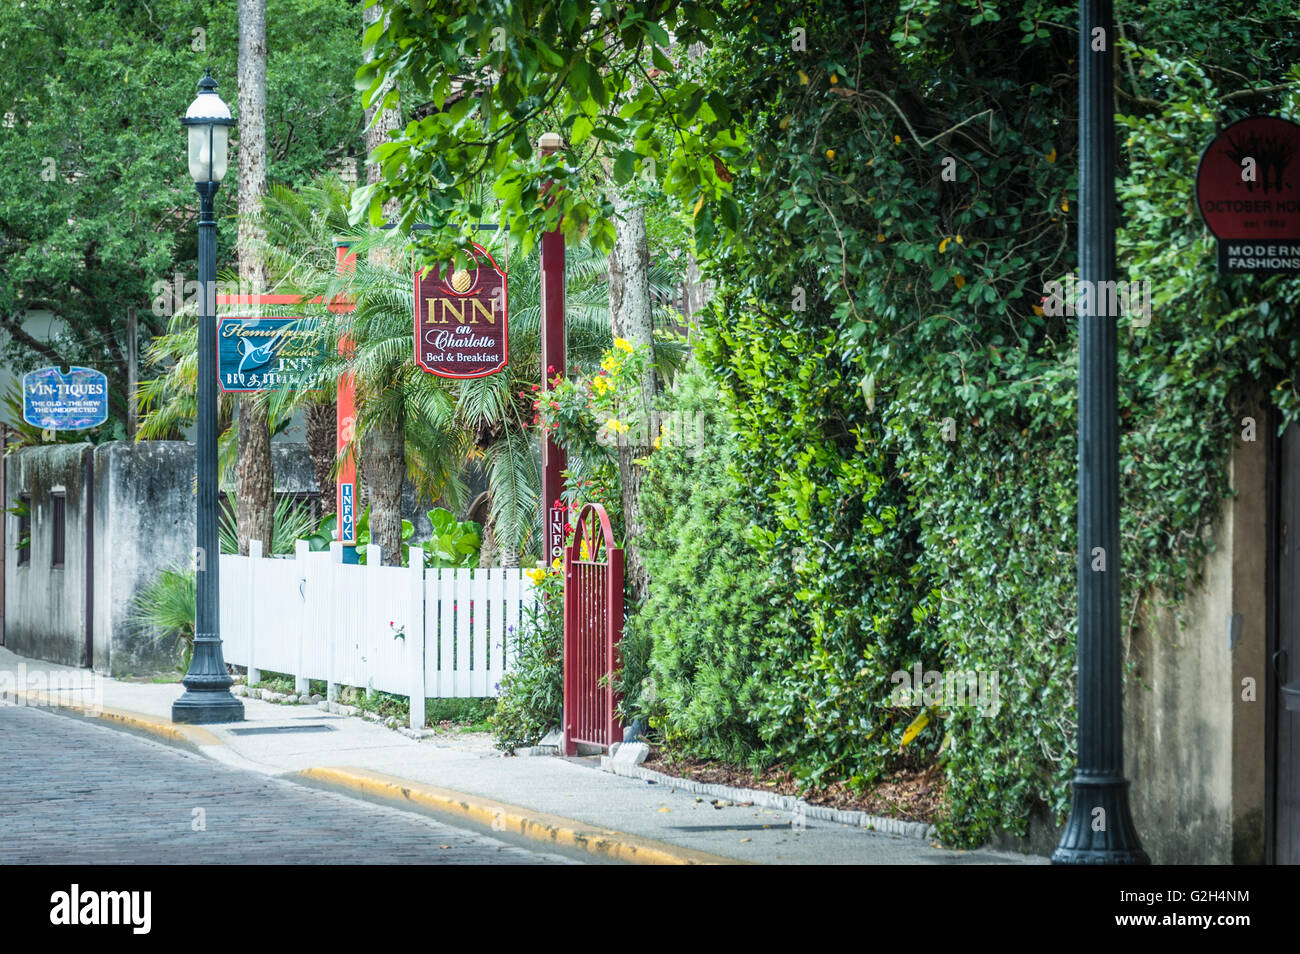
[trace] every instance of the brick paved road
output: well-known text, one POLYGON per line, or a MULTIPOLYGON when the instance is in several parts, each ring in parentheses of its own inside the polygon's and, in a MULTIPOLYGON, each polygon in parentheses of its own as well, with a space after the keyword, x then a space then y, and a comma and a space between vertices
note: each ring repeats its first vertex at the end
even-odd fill
POLYGON ((22 707, 0 707, 0 863, 195 863, 197 851, 205 863, 339 863, 536 864, 563 860, 406 812, 232 768, 121 731, 48 711, 22 707), (192 831, 196 807, 204 810, 206 831, 192 831))

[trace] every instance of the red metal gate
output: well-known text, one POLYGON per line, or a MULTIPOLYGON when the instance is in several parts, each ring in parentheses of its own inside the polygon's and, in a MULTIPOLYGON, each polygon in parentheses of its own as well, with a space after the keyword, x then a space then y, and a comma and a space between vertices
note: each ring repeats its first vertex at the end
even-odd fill
POLYGON ((619 700, 609 677, 619 667, 618 646, 622 634, 624 604, 623 595, 624 553, 616 547, 608 514, 600 504, 586 504, 578 517, 573 543, 565 549, 564 626, 564 754, 576 755, 578 742, 607 747, 621 740, 622 734, 615 711, 619 700))

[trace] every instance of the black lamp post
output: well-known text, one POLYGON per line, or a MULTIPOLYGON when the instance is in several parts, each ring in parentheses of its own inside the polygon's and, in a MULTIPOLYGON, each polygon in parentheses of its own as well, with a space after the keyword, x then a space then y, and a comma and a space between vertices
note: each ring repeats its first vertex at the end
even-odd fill
POLYGON ((1090 306, 1079 309, 1079 392, 1078 401, 1079 467, 1078 522, 1078 758, 1068 823, 1052 859, 1057 864, 1148 864, 1133 822, 1123 770, 1117 380, 1117 315, 1107 314, 1099 290, 1115 280, 1115 142, 1113 120, 1113 48, 1115 40, 1112 0, 1080 0, 1079 229, 1080 283, 1091 282, 1090 306))
POLYGON ((180 122, 188 128, 188 165, 201 200, 198 228, 198 273, 200 293, 198 316, 197 547, 194 560, 197 576, 194 648, 188 672, 182 682, 187 692, 173 704, 172 722, 205 724, 243 721, 245 707, 229 692, 233 681, 228 675, 221 648, 219 610, 219 549, 217 519, 218 493, 217 443, 216 296, 216 225, 213 200, 227 169, 227 141, 232 120, 229 108, 216 93, 217 85, 209 70, 199 84, 199 93, 180 122))

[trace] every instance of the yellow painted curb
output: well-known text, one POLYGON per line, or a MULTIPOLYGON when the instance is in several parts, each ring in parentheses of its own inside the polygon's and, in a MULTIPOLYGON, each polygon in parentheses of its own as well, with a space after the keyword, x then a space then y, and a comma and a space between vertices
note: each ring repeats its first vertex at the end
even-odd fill
POLYGON ((117 723, 129 728, 148 733, 172 743, 194 746, 226 745, 223 739, 202 727, 175 723, 132 711, 105 707, 100 708, 66 702, 54 702, 49 694, 29 691, 20 691, 15 694, 26 700, 33 700, 41 707, 68 709, 90 718, 98 718, 117 723))
POLYGON ((642 864, 675 865, 713 864, 730 865, 749 863, 588 824, 559 816, 534 811, 485 797, 471 795, 363 769, 348 767, 317 767, 295 773, 300 777, 338 786, 362 794, 410 804, 469 819, 499 831, 512 832, 534 840, 571 847, 613 860, 642 864))

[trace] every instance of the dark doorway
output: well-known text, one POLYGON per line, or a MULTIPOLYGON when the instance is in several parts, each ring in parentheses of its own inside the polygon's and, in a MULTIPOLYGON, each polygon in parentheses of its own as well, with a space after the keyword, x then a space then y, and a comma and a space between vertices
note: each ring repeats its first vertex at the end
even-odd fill
POLYGON ((1277 444, 1276 495, 1274 586, 1275 625, 1270 655, 1268 697, 1273 738, 1272 795, 1272 819, 1271 860, 1278 864, 1300 864, 1300 427, 1292 423, 1277 444))

